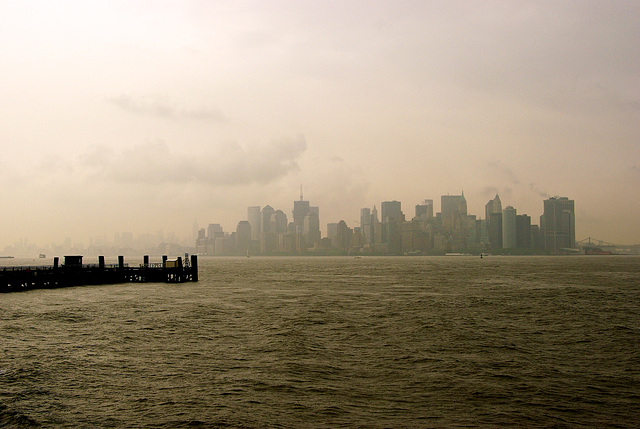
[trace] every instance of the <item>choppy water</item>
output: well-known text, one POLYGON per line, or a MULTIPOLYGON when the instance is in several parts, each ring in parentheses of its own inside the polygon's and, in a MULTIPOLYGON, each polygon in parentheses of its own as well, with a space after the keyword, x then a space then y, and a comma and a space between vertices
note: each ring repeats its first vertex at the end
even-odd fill
POLYGON ((516 257, 474 258, 460 257, 366 258, 275 258, 201 259, 199 284, 126 284, 0 294, 0 426, 87 427, 458 427, 640 427, 640 257, 516 257))

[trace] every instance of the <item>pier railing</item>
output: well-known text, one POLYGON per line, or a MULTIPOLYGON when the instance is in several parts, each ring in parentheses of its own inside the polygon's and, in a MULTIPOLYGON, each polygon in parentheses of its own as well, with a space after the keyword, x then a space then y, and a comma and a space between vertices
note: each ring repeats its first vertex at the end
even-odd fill
POLYGON ((123 283, 132 282, 154 282, 177 283, 193 281, 198 282, 198 268, 196 255, 191 255, 190 261, 186 254, 184 263, 181 257, 171 260, 164 256, 161 263, 150 263, 148 258, 145 254, 143 265, 135 266, 130 266, 124 263, 124 257, 120 256, 118 264, 104 264, 104 257, 100 256, 98 264, 82 264, 82 256, 65 256, 65 264, 59 265, 59 258, 54 258, 54 266, 22 266, 0 267, 0 293, 74 286, 123 283))

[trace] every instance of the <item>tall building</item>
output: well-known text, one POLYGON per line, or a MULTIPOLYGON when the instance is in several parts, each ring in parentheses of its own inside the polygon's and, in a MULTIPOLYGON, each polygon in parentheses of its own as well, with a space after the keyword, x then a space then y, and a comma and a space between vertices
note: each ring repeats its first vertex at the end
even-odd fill
POLYGON ((293 216, 293 221, 296 228, 296 232, 302 233, 304 226, 304 219, 306 215, 310 212, 310 206, 309 201, 303 200, 302 186, 300 192, 300 198, 298 201, 294 201, 293 216))
POLYGON ((346 251, 350 249, 351 244, 351 240, 353 233, 353 229, 349 228, 344 220, 341 220, 337 225, 336 229, 336 233, 335 240, 332 244, 334 248, 336 248, 341 251, 346 251))
POLYGON ((495 250, 503 247, 502 240, 502 204, 497 193, 493 200, 489 200, 485 207, 485 217, 487 224, 487 232, 489 243, 489 248, 495 250))
POLYGON ((525 214, 521 215, 516 215, 516 239, 518 248, 525 248, 527 249, 532 248, 532 229, 531 220, 530 216, 525 214))
POLYGON ((237 254, 249 254, 251 248, 252 234, 251 224, 247 221, 240 221, 237 225, 235 237, 235 248, 237 254))
POLYGON ((489 219, 488 226, 489 248, 493 250, 501 249, 503 247, 502 238, 502 213, 491 213, 489 219))
POLYGON ((360 226, 364 244, 369 245, 373 244, 373 225, 371 211, 369 208, 362 208, 360 214, 360 226))
POLYGON ((380 220, 384 223, 389 219, 396 222, 404 222, 404 216, 401 209, 401 202, 393 200, 395 201, 385 201, 381 203, 381 213, 382 219, 380 220))
POLYGON ((386 244, 380 248, 386 253, 390 253, 394 254, 400 252, 402 247, 401 238, 401 226, 405 219, 401 209, 401 202, 393 200, 395 201, 385 201, 381 203, 381 224, 379 237, 379 241, 377 228, 374 227, 374 236, 377 242, 384 243, 386 244))
POLYGON ((511 206, 507 206, 503 211, 502 220, 502 247, 506 249, 516 248, 517 244, 516 235, 516 209, 511 206))
POLYGON ((492 213, 502 213, 502 206, 501 201, 497 193, 495 197, 493 200, 489 200, 489 201, 485 206, 485 218, 488 222, 492 213))
POLYGON ((429 219, 433 218, 434 211, 433 210, 433 199, 426 199, 423 203, 415 206, 415 219, 429 219))
POLYGON ((331 242, 333 247, 335 242, 338 231, 338 223, 328 223, 327 226, 327 237, 331 242))
POLYGON ((543 230, 544 244, 544 250, 555 253, 564 248, 575 248, 575 225, 574 202, 566 197, 556 197, 558 196, 544 200, 544 211, 541 217, 541 229, 543 230))
POLYGON ((214 240, 221 237, 224 237, 224 233, 223 229, 220 224, 209 224, 207 228, 207 237, 212 240, 214 240))
POLYGON ((312 247, 319 244, 321 236, 320 232, 319 221, 319 217, 316 211, 312 211, 306 215, 304 219, 304 239, 306 247, 312 247))
POLYGON ((272 232, 271 227, 271 221, 272 215, 276 212, 269 204, 262 209, 261 213, 261 217, 260 230, 261 236, 266 233, 272 232))
POLYGON ((260 236, 261 216, 261 211, 259 206, 250 206, 247 210, 247 218, 249 223, 251 227, 251 236, 252 240, 259 240, 260 236))
POLYGON ((287 232, 287 217, 285 213, 281 210, 275 210, 271 216, 270 224, 270 231, 278 234, 287 232))
POLYGON ((455 251, 464 251, 467 247, 468 228, 467 209, 467 203, 463 193, 460 195, 445 195, 441 196, 441 220, 443 229, 448 235, 448 250, 455 251))
POLYGON ((441 215, 443 220, 447 218, 451 218, 455 216, 467 216, 467 205, 466 200, 463 193, 460 195, 445 195, 441 196, 441 215))

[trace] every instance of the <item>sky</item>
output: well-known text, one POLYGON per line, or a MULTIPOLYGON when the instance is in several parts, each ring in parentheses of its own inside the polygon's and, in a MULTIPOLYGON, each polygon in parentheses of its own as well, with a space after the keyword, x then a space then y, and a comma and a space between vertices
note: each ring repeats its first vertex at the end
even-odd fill
POLYGON ((0 184, 3 203, 0 212, 0 248, 21 239, 40 244, 112 236, 120 231, 190 235, 195 221, 200 227, 217 222, 229 233, 247 216, 247 206, 271 206, 291 215, 294 200, 300 199, 300 186, 312 206, 320 206, 320 227, 342 220, 357 228, 360 209, 389 200, 401 201, 406 218, 412 218, 415 205, 431 198, 439 212, 441 195, 465 193, 469 213, 484 218, 484 205, 498 193, 504 207, 511 205, 538 225, 545 198, 562 195, 575 201, 577 241, 589 237, 620 244, 640 243, 640 1, 456 1, 235 1, 47 1, 0 0, 0 184))

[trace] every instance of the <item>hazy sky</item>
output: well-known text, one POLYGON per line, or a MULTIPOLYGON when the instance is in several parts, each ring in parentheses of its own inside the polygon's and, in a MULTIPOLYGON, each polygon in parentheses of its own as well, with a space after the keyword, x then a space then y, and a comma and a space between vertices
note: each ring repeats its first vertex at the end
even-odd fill
POLYGON ((344 219, 351 227, 358 226, 359 210, 387 200, 399 200, 408 219, 414 215, 414 205, 429 197, 440 210, 440 196, 464 191, 470 212, 484 218, 484 204, 496 194, 538 225, 544 198, 558 194, 576 200, 576 239, 591 237, 618 243, 640 243, 640 1, 632 1, 218 1, 0 1, 0 125, 1 247, 23 237, 39 244, 103 235, 112 238, 115 231, 190 233, 193 224, 220 223, 226 231, 233 231, 249 205, 270 205, 290 215, 302 184, 305 198, 320 209, 321 226, 344 219))

